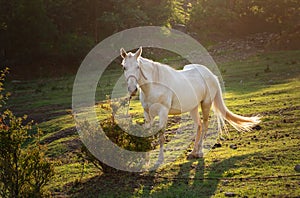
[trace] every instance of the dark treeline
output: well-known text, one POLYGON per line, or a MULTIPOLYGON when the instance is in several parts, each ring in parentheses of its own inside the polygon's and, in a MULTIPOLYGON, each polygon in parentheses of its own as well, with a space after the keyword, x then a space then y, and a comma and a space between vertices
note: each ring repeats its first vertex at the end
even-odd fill
POLYGON ((59 68, 72 69, 76 69, 88 51, 101 40, 114 33, 128 28, 145 25, 153 25, 175 27, 177 23, 185 26, 187 32, 192 33, 194 37, 204 40, 213 40, 245 35, 258 32, 284 32, 299 33, 300 16, 300 0, 294 0, 169 0, 79 0, 0 0, 0 59, 1 67, 9 66, 14 71, 28 71, 35 73, 40 70, 50 70, 54 72, 59 68))

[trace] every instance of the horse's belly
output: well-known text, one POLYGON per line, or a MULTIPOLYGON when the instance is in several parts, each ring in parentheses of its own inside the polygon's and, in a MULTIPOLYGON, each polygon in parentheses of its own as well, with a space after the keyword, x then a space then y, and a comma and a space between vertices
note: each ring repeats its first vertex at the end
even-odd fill
POLYGON ((169 115, 177 115, 183 113, 181 110, 177 109, 175 109, 171 108, 169 111, 169 115))
POLYGON ((172 103, 170 111, 170 114, 176 114, 188 112, 197 107, 202 100, 205 95, 205 89, 204 85, 198 82, 193 84, 187 84, 184 86, 180 86, 172 88, 174 89, 172 103))

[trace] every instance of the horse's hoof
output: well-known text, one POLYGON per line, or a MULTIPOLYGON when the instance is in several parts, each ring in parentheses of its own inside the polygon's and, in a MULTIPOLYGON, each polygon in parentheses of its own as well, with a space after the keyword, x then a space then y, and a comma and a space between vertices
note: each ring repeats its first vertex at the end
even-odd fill
POLYGON ((197 157, 193 154, 189 154, 187 158, 189 160, 195 159, 197 157))
POLYGON ((202 154, 204 153, 192 154, 193 153, 189 154, 187 158, 188 160, 195 159, 203 158, 204 155, 202 154))
POLYGON ((199 153, 197 154, 197 158, 203 158, 204 157, 204 153, 200 152, 202 153, 199 153))
POLYGON ((154 168, 156 169, 163 164, 163 161, 156 161, 155 165, 154 163, 154 168))

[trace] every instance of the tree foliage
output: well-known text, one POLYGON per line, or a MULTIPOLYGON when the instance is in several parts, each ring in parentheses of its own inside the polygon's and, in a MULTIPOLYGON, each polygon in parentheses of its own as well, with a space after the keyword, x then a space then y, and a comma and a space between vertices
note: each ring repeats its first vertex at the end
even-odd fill
POLYGON ((46 15, 46 11, 42 0, 33 0, 29 1, 23 0, 12 0, 10 1, 0 0, 1 17, 0 18, 1 29, 0 30, 2 49, 1 49, 6 57, 4 57, 14 62, 18 60, 21 61, 27 60, 27 57, 32 57, 32 59, 36 58, 37 56, 45 53, 51 46, 50 42, 53 38, 55 31, 54 26, 46 15))
POLYGON ((144 0, 140 1, 134 0, 35 0, 28 1, 24 0, 0 0, 0 65, 10 66, 14 69, 30 65, 34 65, 31 69, 45 65, 78 65, 90 49, 97 43, 113 33, 129 28, 145 25, 172 26, 179 24, 185 24, 190 32, 196 32, 199 36, 206 35, 206 39, 210 39, 216 36, 222 37, 227 36, 243 35, 254 32, 269 31, 275 32, 286 31, 293 31, 300 22, 300 0, 144 0))
POLYGON ((167 25, 173 16, 174 0, 154 0, 150 1, 120 0, 85 0, 81 1, 71 0, 34 0, 30 1, 22 0, 14 0, 8 1, 4 0, 0 0, 0 41, 2 45, 0 47, 0 64, 11 67, 15 73, 15 68, 27 67, 33 65, 32 69, 39 67, 43 67, 44 64, 53 65, 64 65, 79 64, 89 50, 97 43, 108 36, 116 32, 127 28, 145 25, 167 25))
POLYGON ((191 19, 189 22, 189 26, 191 30, 196 32, 200 35, 207 34, 207 35, 211 34, 221 36, 243 35, 251 33, 262 32, 271 32, 292 31, 300 22, 300 2, 297 0, 197 0, 194 5, 191 14, 191 19))

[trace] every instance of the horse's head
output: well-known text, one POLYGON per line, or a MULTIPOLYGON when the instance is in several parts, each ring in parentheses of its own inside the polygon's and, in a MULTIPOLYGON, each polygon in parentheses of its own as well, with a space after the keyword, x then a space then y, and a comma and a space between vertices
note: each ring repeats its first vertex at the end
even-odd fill
POLYGON ((141 70, 139 62, 139 58, 141 57, 142 51, 142 47, 141 47, 134 53, 130 53, 132 52, 127 53, 123 48, 120 51, 121 56, 123 59, 122 64, 124 72, 125 77, 127 82, 128 87, 128 91, 130 95, 131 96, 135 95, 137 91, 137 88, 138 82, 141 77, 141 70))

